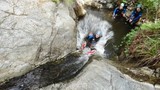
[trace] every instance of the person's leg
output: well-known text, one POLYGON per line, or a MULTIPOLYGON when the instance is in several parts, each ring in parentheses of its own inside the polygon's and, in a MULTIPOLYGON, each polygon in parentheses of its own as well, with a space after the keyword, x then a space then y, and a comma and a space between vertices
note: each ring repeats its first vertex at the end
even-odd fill
POLYGON ((140 19, 136 20, 135 20, 131 22, 132 25, 136 25, 139 20, 140 19))
POLYGON ((91 45, 91 43, 88 39, 88 41, 86 41, 86 47, 89 47, 90 49, 91 45))

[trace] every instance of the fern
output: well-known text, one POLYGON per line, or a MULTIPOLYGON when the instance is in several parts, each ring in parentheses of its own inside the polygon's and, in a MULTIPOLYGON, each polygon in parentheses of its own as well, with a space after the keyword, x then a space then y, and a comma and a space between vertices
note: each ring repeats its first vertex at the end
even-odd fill
MULTIPOLYGON (((137 51, 137 52, 142 53, 148 53, 148 56, 153 56, 157 55, 158 52, 156 51, 160 49, 160 21, 156 23, 150 23, 152 22, 142 24, 140 28, 136 28, 132 30, 131 31, 131 32, 126 35, 123 39, 121 43, 124 44, 125 44, 125 51, 123 51, 127 54, 125 55, 128 55, 129 51, 128 49, 130 45, 132 45, 134 40, 138 34, 139 33, 144 36, 141 37, 147 37, 142 39, 143 42, 139 44, 138 43, 136 47, 135 47, 137 51), (148 35, 144 34, 147 32, 152 34, 150 35, 149 33, 148 35), (144 46, 147 49, 143 49, 144 46), (142 47, 143 48, 138 48, 138 47, 142 47), (140 51, 142 52, 139 52, 140 51)), ((146 55, 147 57, 147 54, 146 55)))
POLYGON ((151 22, 142 24, 141 29, 144 30, 156 30, 160 29, 160 21, 159 21, 155 23, 153 23, 151 22))

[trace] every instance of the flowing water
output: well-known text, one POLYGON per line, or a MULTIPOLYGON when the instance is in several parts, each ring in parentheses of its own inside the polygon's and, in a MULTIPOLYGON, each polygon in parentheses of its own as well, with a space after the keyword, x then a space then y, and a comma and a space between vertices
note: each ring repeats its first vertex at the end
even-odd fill
POLYGON ((115 55, 117 48, 114 47, 118 45, 119 45, 123 37, 130 31, 132 27, 131 27, 127 24, 123 18, 117 20, 113 20, 111 16, 112 15, 112 11, 110 10, 103 10, 103 9, 99 11, 100 10, 88 9, 88 13, 87 14, 84 18, 84 19, 80 21, 77 27, 78 31, 77 36, 77 47, 79 48, 83 42, 84 37, 91 31, 93 32, 97 31, 101 31, 102 33, 102 37, 96 45, 95 47, 97 51, 97 55, 98 54, 105 56, 104 55, 108 58, 115 55))
POLYGON ((102 19, 95 16, 95 15, 88 13, 90 14, 87 14, 84 18, 84 19, 79 22, 77 27, 78 31, 77 36, 77 47, 81 47, 82 44, 84 39, 89 32, 95 32, 100 31, 102 34, 102 36, 95 46, 96 49, 98 54, 102 55, 103 54, 105 50, 104 47, 107 41, 112 38, 114 34, 112 34, 114 33, 110 30, 111 26, 107 21, 102 20, 102 19))
MULTIPOLYGON (((28 73, 22 76, 11 79, 5 83, 4 84, 0 84, 0 90, 28 90, 32 89, 32 90, 49 85, 55 83, 63 81, 73 77, 80 72, 83 67, 85 66, 88 61, 90 56, 83 54, 81 56, 77 56, 70 54, 64 58, 53 62, 49 62, 36 68, 28 73)), ((116 45, 120 44, 120 42, 123 36, 128 32, 129 32, 129 27, 124 22, 112 20, 110 16, 110 11, 106 10, 96 11, 98 10, 88 10, 88 14, 81 20, 79 22, 77 27, 78 31, 77 36, 77 47, 81 47, 81 45, 83 42, 84 37, 91 31, 95 32, 95 31, 99 30, 102 32, 102 36, 98 42, 95 47, 97 50, 97 54, 102 55, 102 56, 106 55, 108 56, 113 55, 114 49, 114 45, 116 45)))

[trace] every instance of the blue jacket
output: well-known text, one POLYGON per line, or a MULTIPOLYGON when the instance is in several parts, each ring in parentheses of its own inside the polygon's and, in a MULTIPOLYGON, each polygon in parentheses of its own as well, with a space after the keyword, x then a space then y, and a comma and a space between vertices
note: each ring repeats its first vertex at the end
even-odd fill
POLYGON ((87 39, 91 41, 95 38, 94 35, 89 35, 88 34, 87 39))
POLYGON ((121 15, 122 13, 126 13, 126 9, 124 7, 121 11, 119 8, 118 6, 117 9, 116 7, 113 13, 113 16, 117 15, 121 15))
POLYGON ((138 12, 137 12, 136 8, 132 13, 130 17, 130 18, 134 24, 136 22, 141 18, 142 14, 142 11, 138 12))

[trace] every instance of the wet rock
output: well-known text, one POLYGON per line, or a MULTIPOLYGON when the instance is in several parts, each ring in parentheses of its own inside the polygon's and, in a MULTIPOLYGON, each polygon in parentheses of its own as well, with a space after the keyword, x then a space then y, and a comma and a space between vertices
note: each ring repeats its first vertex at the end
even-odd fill
MULTIPOLYGON (((68 83, 64 83, 63 86, 60 82, 61 86, 57 89, 55 89, 55 85, 51 85, 40 89, 41 90, 75 90, 76 87, 76 90, 155 90, 155 87, 153 85, 146 83, 136 81, 132 79, 128 76, 123 74, 114 67, 106 63, 106 61, 102 61, 93 60, 79 75, 72 80, 71 79, 68 83), (54 89, 52 89, 53 87, 54 89)), ((157 90, 160 90, 158 85, 157 87, 156 85, 157 90)))
POLYGON ((1 73, 0 77, 0 81, 24 74, 36 66, 40 65, 50 60, 54 60, 55 58, 60 57, 74 50, 75 50, 76 45, 75 22, 70 15, 68 8, 68 7, 62 4, 57 5, 49 0, 7 0, 9 1, 4 0, 0 0, 0 44, 0 73, 1 73))
POLYGON ((144 67, 140 68, 133 68, 129 70, 136 75, 145 75, 150 76, 150 77, 154 75, 154 70, 150 69, 147 67, 144 67))
MULTIPOLYGON (((75 53, 69 54, 63 58, 54 61, 48 62, 45 64, 41 65, 33 70, 22 76, 13 78, 9 80, 3 84, 0 83, 0 90, 33 90, 37 89, 36 90, 42 87, 44 87, 51 84, 66 80, 67 79, 74 77, 84 66, 87 62, 88 61, 88 57, 84 56, 85 57, 80 57, 79 53, 75 53)), ((56 84, 55 86, 54 84, 54 88, 60 87, 60 84, 56 84)))
POLYGON ((85 5, 89 6, 93 8, 99 9, 102 8, 102 4, 97 0, 84 0, 85 4, 85 5))
POLYGON ((100 4, 97 2, 92 2, 91 5, 91 7, 99 9, 102 8, 102 4, 100 4))
POLYGON ((83 0, 84 2, 84 4, 92 4, 90 3, 96 0, 94 0, 83 0))
POLYGON ((113 0, 92 0, 88 3, 84 3, 88 6, 92 6, 91 7, 99 9, 104 8, 108 8, 109 9, 113 8, 113 0))
POLYGON ((139 70, 143 72, 142 73, 146 74, 147 75, 152 76, 154 72, 153 70, 148 68, 149 67, 143 67, 139 70))
POLYGON ((157 68, 154 73, 156 77, 160 77, 160 68, 157 68))
POLYGON ((160 90, 160 89, 159 85, 155 85, 155 90, 160 90))
POLYGON ((110 3, 114 0, 98 0, 98 2, 105 4, 108 3, 110 3))
POLYGON ((114 8, 112 3, 107 3, 106 6, 106 8, 110 9, 114 8))
POLYGON ((82 0, 76 0, 75 6, 74 9, 77 17, 81 17, 85 15, 86 14, 86 10, 84 8, 84 1, 82 0))

